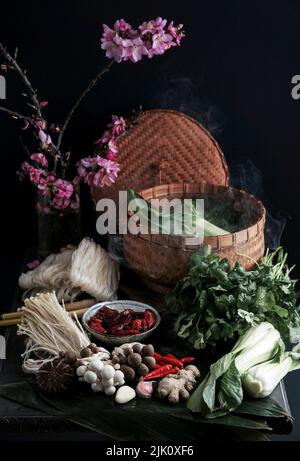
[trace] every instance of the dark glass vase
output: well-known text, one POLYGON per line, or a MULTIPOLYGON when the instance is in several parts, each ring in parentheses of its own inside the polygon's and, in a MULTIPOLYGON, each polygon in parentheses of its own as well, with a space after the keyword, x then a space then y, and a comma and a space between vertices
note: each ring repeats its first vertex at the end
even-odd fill
POLYGON ((36 201, 38 240, 37 250, 39 258, 45 258, 50 254, 59 252, 64 247, 68 245, 78 245, 81 238, 81 232, 80 205, 78 208, 74 209, 70 207, 64 210, 57 210, 50 206, 47 197, 38 194, 36 201))

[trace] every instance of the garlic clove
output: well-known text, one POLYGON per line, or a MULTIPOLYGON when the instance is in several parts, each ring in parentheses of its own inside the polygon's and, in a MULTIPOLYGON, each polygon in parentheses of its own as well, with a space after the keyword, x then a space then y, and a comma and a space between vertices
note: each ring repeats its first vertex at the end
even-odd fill
POLYGON ((152 397, 153 389, 153 381, 141 381, 137 384, 136 389, 136 393, 139 398, 142 398, 147 399, 152 397))
POLYGON ((123 404, 127 403, 132 400, 136 397, 136 393, 134 389, 128 386, 123 386, 119 388, 116 394, 115 401, 119 404, 123 404))

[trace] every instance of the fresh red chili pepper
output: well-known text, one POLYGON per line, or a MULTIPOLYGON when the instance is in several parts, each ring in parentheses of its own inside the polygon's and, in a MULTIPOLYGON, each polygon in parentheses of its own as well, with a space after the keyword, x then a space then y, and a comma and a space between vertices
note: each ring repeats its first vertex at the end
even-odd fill
POLYGON ((157 363, 151 368, 154 370, 156 370, 162 367, 163 366, 157 363))
POLYGON ((195 361, 195 358, 193 357, 186 357, 180 360, 182 364, 184 364, 191 363, 195 361))
POLYGON ((178 372, 179 371, 180 371, 179 367, 174 367, 170 369, 168 373, 169 374, 177 374, 178 372))
POLYGON ((172 369, 172 365, 164 365, 147 374, 143 379, 143 380, 147 380, 165 377, 167 373, 168 375, 170 370, 172 369))
POLYGON ((175 368, 176 367, 182 368, 183 366, 182 362, 175 357, 165 356, 159 355, 161 354, 154 353, 154 357, 158 363, 172 364, 175 368))
POLYGON ((169 353, 165 355, 165 357, 169 357, 175 359, 177 359, 173 354, 169 353))

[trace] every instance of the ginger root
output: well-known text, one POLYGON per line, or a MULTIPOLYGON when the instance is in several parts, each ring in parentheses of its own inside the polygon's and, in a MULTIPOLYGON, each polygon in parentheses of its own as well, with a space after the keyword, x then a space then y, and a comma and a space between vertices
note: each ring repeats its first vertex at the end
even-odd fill
POLYGON ((196 378, 200 376, 199 370, 193 365, 188 365, 185 369, 181 370, 175 375, 169 375, 161 380, 158 386, 157 393, 159 398, 168 398, 169 403, 174 404, 178 403, 181 400, 188 400, 191 392, 197 384, 196 378))

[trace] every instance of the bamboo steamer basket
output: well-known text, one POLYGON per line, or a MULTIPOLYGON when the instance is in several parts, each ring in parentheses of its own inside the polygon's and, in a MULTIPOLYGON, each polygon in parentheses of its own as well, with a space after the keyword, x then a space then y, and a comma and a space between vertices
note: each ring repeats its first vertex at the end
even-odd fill
POLYGON ((229 179, 228 168, 223 154, 218 144, 206 129, 198 122, 185 114, 171 110, 162 110, 158 109, 144 112, 138 123, 131 128, 118 142, 118 161, 120 165, 120 171, 116 183, 110 187, 101 189, 97 188, 91 188, 92 199, 96 205, 101 198, 111 198, 118 202, 118 191, 130 188, 139 191, 156 185, 177 182, 193 182, 198 183, 204 181, 214 184, 229 185, 229 179))
MULTIPOLYGON (((214 254, 228 259, 231 265, 239 261, 246 269, 252 269, 254 262, 263 256, 265 247, 264 240, 265 210, 261 202, 247 193, 229 187, 229 172, 223 153, 218 144, 206 129, 199 122, 184 114, 176 111, 155 109, 144 112, 139 121, 118 141, 120 172, 116 182, 112 187, 100 189, 91 188, 91 195, 95 205, 101 198, 111 198, 118 204, 118 192, 130 188, 140 193, 145 199, 158 198, 182 198, 199 197, 208 194, 232 194, 237 203, 248 203, 251 214, 248 227, 238 232, 222 236, 205 238, 203 244, 210 244, 214 254)), ((186 274, 191 254, 199 249, 201 245, 189 247, 183 237, 163 235, 135 235, 127 234, 124 238, 124 256, 129 267, 139 274, 147 285, 156 292, 166 293, 186 274)))
POLYGON ((266 213, 263 204, 253 196, 243 191, 225 186, 214 185, 206 183, 195 184, 177 183, 164 185, 156 186, 140 192, 145 200, 165 198, 171 199, 178 198, 183 199, 187 198, 218 197, 228 201, 233 208, 244 216, 249 224, 248 227, 237 232, 215 237, 204 237, 204 240, 197 245, 190 245, 190 241, 187 237, 161 234, 140 234, 136 236, 131 234, 124 235, 124 256, 129 266, 140 275, 146 285, 156 292, 167 293, 187 272, 191 255, 203 245, 211 245, 213 255, 228 259, 230 267, 239 262, 247 269, 251 269, 257 260, 263 256, 265 248, 264 239, 264 230, 266 213))

